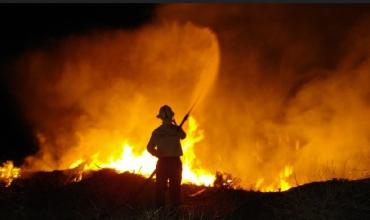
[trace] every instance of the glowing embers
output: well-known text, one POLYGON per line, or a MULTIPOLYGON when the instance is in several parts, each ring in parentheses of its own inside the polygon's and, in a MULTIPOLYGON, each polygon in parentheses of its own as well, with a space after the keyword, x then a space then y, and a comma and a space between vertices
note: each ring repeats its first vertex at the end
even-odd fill
POLYGON ((21 168, 15 167, 12 161, 5 161, 0 168, 0 182, 4 184, 7 187, 9 187, 13 181, 15 179, 20 177, 21 168))
MULTIPOLYGON (((149 154, 146 149, 141 152, 135 152, 134 147, 127 142, 121 144, 122 150, 109 158, 108 160, 100 161, 98 153, 85 160, 79 158, 68 167, 76 171, 76 174, 72 181, 81 181, 85 173, 86 173, 90 170, 97 170, 103 168, 110 168, 114 169, 118 172, 130 172, 139 174, 147 177, 155 170, 157 159, 149 154)), ((195 144, 199 142, 204 138, 203 131, 198 129, 198 125, 196 121, 193 117, 189 117, 189 125, 187 131, 187 137, 182 143, 184 154, 182 158, 183 164, 183 182, 192 183, 198 185, 204 185, 211 186, 215 180, 215 176, 210 172, 195 165, 197 161, 194 149, 195 144)))

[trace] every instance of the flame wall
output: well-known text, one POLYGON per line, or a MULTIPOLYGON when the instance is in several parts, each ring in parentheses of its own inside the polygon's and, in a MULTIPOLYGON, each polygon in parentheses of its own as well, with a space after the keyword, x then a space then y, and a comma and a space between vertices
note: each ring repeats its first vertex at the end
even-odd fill
POLYGON ((170 5, 159 7, 156 21, 142 29, 130 32, 118 31, 98 31, 65 39, 55 48, 45 48, 25 54, 16 65, 22 80, 17 86, 17 94, 23 104, 30 120, 36 125, 41 147, 39 154, 28 159, 28 167, 47 169, 64 168, 77 158, 84 157, 99 151, 102 157, 110 157, 123 137, 143 151, 152 129, 159 123, 154 117, 161 104, 168 103, 175 109, 177 121, 181 119, 196 96, 209 89, 219 73, 214 85, 194 113, 204 134, 204 139, 195 149, 200 166, 213 172, 217 170, 229 172, 242 179, 242 186, 256 188, 273 187, 284 179, 292 185, 335 177, 358 178, 366 176, 370 166, 370 115, 370 75, 369 71, 370 33, 367 27, 370 22, 369 7, 304 5, 170 5))

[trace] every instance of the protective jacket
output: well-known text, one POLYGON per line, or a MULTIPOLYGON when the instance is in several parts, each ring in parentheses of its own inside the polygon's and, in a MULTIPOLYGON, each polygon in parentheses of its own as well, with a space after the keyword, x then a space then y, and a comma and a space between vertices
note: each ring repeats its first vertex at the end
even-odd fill
POLYGON ((186 136, 186 134, 181 127, 173 124, 166 124, 164 123, 153 131, 151 137, 147 146, 147 150, 153 155, 159 158, 166 157, 178 157, 183 155, 182 147, 181 146, 180 139, 184 139, 186 136))

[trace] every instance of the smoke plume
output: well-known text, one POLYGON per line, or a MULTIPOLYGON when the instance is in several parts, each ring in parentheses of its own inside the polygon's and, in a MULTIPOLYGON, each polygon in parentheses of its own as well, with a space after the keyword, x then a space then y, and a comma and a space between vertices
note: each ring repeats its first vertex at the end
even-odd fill
POLYGON ((152 131, 160 123, 156 116, 161 105, 168 104, 176 111, 176 119, 180 120, 199 93, 211 86, 217 75, 219 60, 218 40, 211 30, 189 24, 179 25, 173 22, 142 27, 134 31, 113 30, 109 31, 98 30, 79 36, 71 36, 52 48, 44 48, 24 54, 16 63, 16 70, 22 82, 18 81, 15 90, 25 109, 28 118, 34 123, 41 148, 38 154, 29 158, 25 167, 29 169, 65 169, 76 160, 85 160, 98 153, 100 160, 107 160, 122 149, 122 144, 127 142, 134 146, 138 152, 145 148, 152 131))
POLYGON ((293 173, 286 176, 290 183, 300 183, 331 178, 359 178, 369 174, 370 162, 369 133, 370 128, 369 117, 369 57, 370 47, 368 26, 370 22, 368 6, 362 8, 354 6, 347 7, 318 5, 185 5, 162 6, 159 18, 166 20, 189 21, 208 27, 214 31, 219 40, 221 55, 220 73, 215 88, 206 101, 207 110, 199 113, 199 120, 205 131, 204 145, 197 150, 205 165, 211 169, 227 171, 241 178, 244 186, 252 186, 260 180, 267 186, 277 182, 286 166, 292 167, 293 173))

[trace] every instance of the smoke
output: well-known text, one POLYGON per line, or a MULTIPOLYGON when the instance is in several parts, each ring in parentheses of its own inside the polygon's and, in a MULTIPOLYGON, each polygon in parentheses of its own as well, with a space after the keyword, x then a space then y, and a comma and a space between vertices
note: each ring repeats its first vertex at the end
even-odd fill
POLYGON ((211 95, 205 100, 207 109, 199 113, 200 126, 206 131, 203 146, 196 149, 204 167, 214 170, 223 170, 241 178, 244 186, 253 186, 258 180, 263 179, 263 185, 268 186, 279 181, 281 171, 287 166, 293 167, 293 173, 288 179, 290 183, 300 183, 331 178, 359 178, 368 175, 370 166, 369 129, 369 76, 369 34, 367 26, 370 22, 368 7, 311 5, 192 5, 169 5, 161 8, 159 17, 164 20, 188 21, 211 28, 218 36, 221 53, 221 63, 219 77, 211 95))
POLYGON ((14 89, 23 106, 28 117, 36 127, 36 132, 41 148, 37 155, 27 158, 24 168, 38 170, 66 169, 74 162, 80 159, 85 160, 97 155, 100 161, 109 161, 113 155, 118 155, 125 143, 135 146, 137 152, 144 150, 153 129, 158 126, 159 120, 155 117, 161 105, 168 104, 175 110, 178 121, 184 115, 192 101, 203 88, 211 86, 217 75, 219 59, 219 50, 216 37, 210 29, 188 24, 179 25, 174 22, 148 25, 134 31, 112 30, 97 30, 78 36, 70 36, 51 48, 43 48, 25 53, 15 64, 17 79, 14 89))
POLYGON ((120 144, 116 140, 126 139, 140 150, 144 149, 151 131, 158 123, 154 117, 159 107, 165 103, 173 106, 178 120, 184 115, 197 95, 207 92, 193 114, 204 131, 204 138, 195 149, 199 165, 211 171, 226 171, 241 179, 243 187, 253 187, 260 179, 266 187, 279 181, 281 171, 287 166, 292 167, 294 175, 287 176, 289 183, 300 183, 336 177, 357 178, 363 177, 370 167, 370 137, 368 133, 370 129, 370 75, 369 71, 370 33, 367 28, 370 22, 368 6, 314 5, 201 5, 171 5, 159 6, 156 20, 152 24, 135 31, 98 31, 65 39, 55 48, 45 48, 25 54, 17 63, 17 79, 22 79, 16 86, 17 95, 26 110, 28 117, 36 125, 41 147, 39 154, 28 159, 28 167, 48 169, 63 168, 75 160, 99 152, 101 157, 108 158, 120 144))

